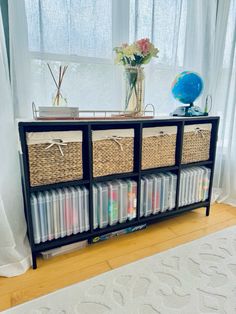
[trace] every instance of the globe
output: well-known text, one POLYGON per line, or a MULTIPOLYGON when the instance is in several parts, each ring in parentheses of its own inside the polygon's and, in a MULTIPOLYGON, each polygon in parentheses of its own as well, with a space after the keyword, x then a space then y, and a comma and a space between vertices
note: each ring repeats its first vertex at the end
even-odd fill
POLYGON ((203 81, 202 79, 197 73, 188 71, 184 71, 176 76, 175 80, 173 81, 171 89, 173 94, 174 98, 185 104, 191 104, 198 98, 201 93, 203 89, 203 81))

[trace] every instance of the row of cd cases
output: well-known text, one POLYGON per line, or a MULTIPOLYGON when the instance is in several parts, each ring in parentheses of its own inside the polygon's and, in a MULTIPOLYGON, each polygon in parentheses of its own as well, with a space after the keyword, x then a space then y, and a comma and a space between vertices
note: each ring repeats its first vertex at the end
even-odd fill
POLYGON ((211 169, 210 169, 206 167, 190 167, 192 168, 185 169, 181 171, 180 177, 179 200, 179 205, 180 207, 199 202, 204 201, 208 199, 209 191, 209 186, 211 173, 211 169))
MULTIPOLYGON (((34 241, 36 244, 42 242, 88 231, 90 229, 89 220, 89 192, 87 188, 83 187, 69 187, 71 188, 58 189, 31 194, 31 208, 34 236, 34 241)), ((137 182, 132 180, 114 180, 114 181, 103 183, 99 183, 93 186, 93 229, 103 228, 134 219, 137 215, 137 182)), ((177 176, 172 173, 169 172, 156 175, 150 175, 142 177, 141 181, 140 198, 140 217, 146 217, 152 214, 156 214, 174 209, 176 204, 176 196, 177 176)), ((179 197, 179 206, 183 206, 194 203, 206 200, 208 196, 210 173, 210 169, 203 167, 197 167, 184 170, 181 173, 179 197)))
MULTIPOLYGON (((34 236, 34 241, 36 244, 42 242, 88 231, 90 227, 89 224, 89 191, 84 187, 70 187, 72 188, 57 189, 44 192, 32 193, 31 198, 31 208, 34 236)), ((99 183, 93 186, 93 229, 103 228, 134 219, 137 215, 137 182, 132 180, 116 180, 105 183, 99 183)), ((141 182, 140 217, 156 214, 175 207, 176 183, 176 175, 169 173, 164 174, 153 175, 142 178, 141 182)))
MULTIPOLYGON (((100 184, 96 184, 93 188, 94 230, 98 227, 101 228, 118 223, 122 223, 126 221, 136 218, 137 214, 137 185, 136 181, 128 180, 115 180, 110 182, 100 184)), ((147 216, 175 208, 177 177, 175 174, 169 173, 146 176, 141 179, 140 204, 140 217, 147 216)))
POLYGON ((89 230, 89 192, 85 187, 81 188, 77 187, 72 187, 70 188, 58 189, 31 194, 31 209, 33 226, 34 242, 35 244, 49 240, 56 239, 87 231, 89 230))

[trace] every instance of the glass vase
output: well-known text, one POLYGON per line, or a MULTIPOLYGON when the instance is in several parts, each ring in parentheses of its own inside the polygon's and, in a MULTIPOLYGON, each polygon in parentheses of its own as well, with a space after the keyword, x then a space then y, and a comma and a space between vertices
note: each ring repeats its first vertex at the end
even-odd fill
POLYGON ((144 109, 144 78, 145 80, 144 72, 144 68, 139 66, 130 66, 125 68, 125 112, 128 112, 132 114, 141 115, 144 109))
POLYGON ((64 97, 64 93, 60 90, 56 89, 56 90, 52 96, 52 105, 56 107, 66 107, 67 105, 67 99, 68 98, 64 97))

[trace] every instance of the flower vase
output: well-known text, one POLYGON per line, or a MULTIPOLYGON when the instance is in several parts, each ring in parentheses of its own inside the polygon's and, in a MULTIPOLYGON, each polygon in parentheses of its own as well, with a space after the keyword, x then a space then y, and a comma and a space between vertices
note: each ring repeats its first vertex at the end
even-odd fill
POLYGON ((144 68, 140 66, 127 66, 125 69, 125 112, 136 115, 142 115, 144 108, 144 77, 145 79, 144 72, 144 68))

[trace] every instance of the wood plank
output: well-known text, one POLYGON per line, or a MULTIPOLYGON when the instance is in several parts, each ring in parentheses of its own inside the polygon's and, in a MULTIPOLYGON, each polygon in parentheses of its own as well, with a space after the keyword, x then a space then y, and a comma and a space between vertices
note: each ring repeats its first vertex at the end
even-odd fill
POLYGON ((120 255, 129 253, 132 251, 143 248, 147 246, 162 242, 165 239, 175 238, 175 234, 170 230, 166 227, 155 225, 153 225, 148 228, 144 230, 130 234, 126 234, 112 239, 94 244, 85 249, 81 251, 66 255, 63 257, 59 257, 49 260, 46 265, 45 261, 39 261, 39 270, 42 267, 53 268, 55 264, 55 261, 62 262, 68 264, 70 263, 69 259, 71 258, 78 257, 80 266, 78 267, 83 267, 87 266, 107 260, 111 258, 114 258, 120 255))
MULTIPOLYGON (((83 280, 91 278, 100 274, 108 271, 111 269, 107 262, 103 262, 89 267, 84 268, 80 271, 75 271, 77 265, 71 265, 71 267, 62 269, 57 267, 55 273, 47 273, 47 276, 37 278, 37 285, 32 281, 29 283, 24 282, 20 289, 14 289, 10 294, 10 305, 11 307, 44 295, 48 293, 49 291, 52 292, 64 287, 77 283, 83 280)), ((5 305, 5 309, 10 306, 8 306, 5 305)), ((4 306, 1 307, 4 308, 4 306)))
MULTIPOLYGON (((233 219, 235 216, 231 213, 227 211, 222 211, 224 212, 217 212, 216 214, 205 217, 207 216, 200 214, 202 213, 195 215, 189 215, 187 220, 185 216, 181 217, 177 217, 177 219, 169 221, 168 227, 171 230, 177 235, 181 235, 186 234, 193 231, 201 229, 204 226, 209 226, 228 220, 233 219)), ((167 221, 163 222, 166 226, 167 222, 167 221)))
POLYGON ((0 291, 0 311, 2 311, 11 307, 11 301, 10 294, 7 294, 3 295, 4 291, 2 291, 3 287, 2 286, 2 289, 0 285, 1 290, 0 291))

